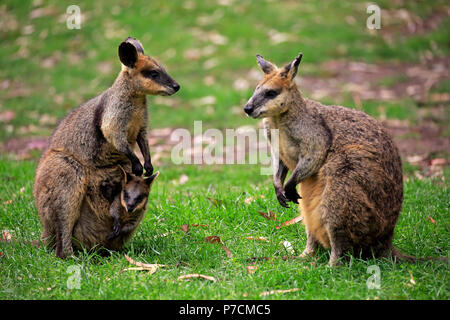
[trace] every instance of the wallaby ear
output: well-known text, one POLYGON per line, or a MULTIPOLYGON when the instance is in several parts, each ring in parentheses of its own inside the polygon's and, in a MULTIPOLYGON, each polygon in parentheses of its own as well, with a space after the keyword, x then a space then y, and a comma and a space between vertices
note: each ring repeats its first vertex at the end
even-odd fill
POLYGON ((160 172, 158 171, 152 175, 144 180, 147 185, 150 186, 151 186, 155 179, 159 176, 160 172))
POLYGON ((123 180, 122 185, 125 185, 126 184, 128 179, 127 176, 128 176, 126 172, 120 164, 119 167, 121 170, 123 174, 123 180))
POLYGON ((119 58, 122 64, 130 68, 134 68, 135 64, 137 61, 138 57, 138 53, 137 49, 132 43, 125 41, 119 45, 118 52, 119 58))
POLYGON ((277 67, 273 64, 270 62, 265 60, 261 55, 257 54, 256 56, 258 65, 259 65, 262 70, 265 74, 268 74, 275 70, 276 70, 277 67))
POLYGON ((292 81, 295 77, 297 73, 299 64, 300 64, 302 57, 302 53, 298 53, 300 54, 290 63, 284 67, 283 71, 280 75, 289 79, 292 81))
POLYGON ((130 173, 126 172, 126 177, 125 181, 126 183, 130 182, 133 178, 133 177, 130 173))

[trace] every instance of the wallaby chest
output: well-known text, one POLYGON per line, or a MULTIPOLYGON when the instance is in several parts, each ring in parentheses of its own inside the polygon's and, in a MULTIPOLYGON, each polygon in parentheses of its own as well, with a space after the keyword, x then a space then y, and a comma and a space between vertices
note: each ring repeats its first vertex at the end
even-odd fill
POLYGON ((131 143, 137 142, 136 141, 137 137, 141 129, 146 127, 147 115, 147 110, 145 105, 138 105, 131 108, 133 108, 130 116, 129 122, 127 124, 127 140, 131 143))
POLYGON ((291 171, 294 170, 298 162, 299 158, 298 159, 299 153, 298 142, 296 142, 290 134, 289 130, 285 129, 279 129, 279 148, 280 158, 286 165, 291 171))
MULTIPOLYGON (((278 150, 280 158, 290 170, 293 170, 298 162, 299 148, 298 141, 292 136, 291 129, 280 123, 271 119, 267 119, 265 122, 266 129, 273 130, 273 129, 277 130, 278 134, 278 150)), ((275 141, 271 141, 272 145, 276 145, 275 141)), ((271 140, 276 137, 272 134, 271 140)))

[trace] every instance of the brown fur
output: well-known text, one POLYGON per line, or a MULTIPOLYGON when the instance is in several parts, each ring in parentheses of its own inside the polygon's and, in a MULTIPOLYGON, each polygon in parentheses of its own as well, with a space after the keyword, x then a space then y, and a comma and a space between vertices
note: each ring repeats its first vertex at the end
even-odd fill
MULTIPOLYGON (((307 234, 307 243, 303 255, 314 254, 319 243, 326 248, 331 248, 330 265, 334 265, 345 253, 349 252, 364 258, 394 256, 408 261, 415 258, 403 255, 391 245, 396 223, 401 210, 403 198, 403 181, 401 161, 398 150, 390 136, 379 122, 362 112, 339 106, 327 106, 315 101, 303 98, 295 83, 295 77, 301 58, 300 54, 294 61, 281 69, 257 55, 258 62, 265 74, 245 108, 245 113, 254 118, 264 117, 265 129, 279 129, 279 160, 274 165, 274 185, 277 197, 281 205, 286 206, 288 201, 298 202, 307 234), (289 169, 293 173, 285 184, 283 183, 289 169), (300 183, 299 196, 296 187, 300 183)), ((267 131, 269 139, 272 135, 267 131)))
MULTIPOLYGON (((117 166, 121 165, 128 171, 140 176, 143 171, 142 165, 133 151, 137 143, 143 155, 146 175, 150 175, 153 170, 148 146, 147 133, 148 116, 146 94, 171 95, 178 90, 179 86, 156 60, 144 55, 142 46, 136 39, 128 38, 119 45, 119 57, 122 63, 122 69, 112 86, 101 94, 75 109, 64 118, 53 133, 37 167, 33 192, 37 208, 43 227, 42 237, 52 239, 56 245, 56 256, 63 258, 72 254, 72 232, 89 197, 98 200, 100 204, 90 204, 96 206, 101 206, 100 196, 92 195, 105 179, 121 179, 122 173, 117 166), (156 72, 159 76, 155 78, 150 77, 151 72, 156 72)), ((97 224, 88 227, 93 230, 105 227, 101 218, 97 224)), ((104 212, 101 210, 93 210, 93 212, 104 212)))
MULTIPOLYGON (((87 197, 83 203, 80 215, 74 227, 73 234, 74 238, 73 243, 75 247, 79 249, 83 248, 90 250, 96 247, 102 247, 112 250, 119 250, 126 242, 130 240, 144 216, 151 186, 159 172, 146 179, 128 174, 128 180, 126 179, 112 181, 111 178, 122 173, 116 172, 109 172, 108 180, 108 184, 113 185, 118 184, 123 185, 119 194, 115 195, 113 199, 105 199, 100 193, 99 188, 94 192, 90 198, 87 197), (127 204, 123 199, 124 192, 129 192, 133 193, 137 196, 142 195, 142 200, 131 213, 127 211, 127 204), (117 222, 120 228, 114 233, 113 232, 117 222)), ((98 186, 99 182, 95 180, 94 185, 98 186)))

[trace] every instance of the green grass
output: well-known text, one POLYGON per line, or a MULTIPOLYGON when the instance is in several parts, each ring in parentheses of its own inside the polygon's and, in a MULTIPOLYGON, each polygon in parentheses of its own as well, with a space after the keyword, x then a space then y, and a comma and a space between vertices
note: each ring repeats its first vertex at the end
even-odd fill
MULTIPOLYGON (((244 116, 242 110, 257 81, 249 75, 257 68, 255 58, 257 53, 279 65, 291 61, 301 50, 304 55, 299 75, 330 76, 320 64, 335 58, 373 63, 418 62, 427 52, 440 57, 449 55, 450 19, 446 18, 440 28, 421 35, 404 35, 394 32, 390 43, 383 36, 385 24, 380 31, 370 32, 366 29, 366 4, 359 1, 235 1, 229 6, 218 5, 216 1, 83 1, 77 2, 86 18, 80 30, 68 30, 63 16, 70 1, 43 1, 42 7, 53 7, 53 14, 30 20, 33 1, 4 0, 0 6, 0 86, 0 113, 12 109, 17 117, 7 123, 0 121, 0 143, 13 137, 50 135, 57 122, 42 122, 42 116, 60 119, 70 110, 109 87, 121 68, 116 54, 118 44, 129 35, 141 39, 147 54, 158 58, 182 88, 174 97, 150 98, 150 128, 183 127, 192 130, 194 120, 203 120, 203 128, 234 128, 245 125, 258 126, 257 122, 244 116), (240 78, 248 79, 248 89, 236 90, 233 83, 240 78), (269 38, 278 33, 286 34, 286 41, 273 44, 269 38), (198 100, 206 96, 215 96, 215 102, 210 106, 199 104, 198 100), (206 54, 190 60, 186 53, 197 48, 206 54)), ((298 215, 296 208, 284 209, 278 205, 269 176, 260 176, 258 166, 244 165, 222 166, 174 166, 167 158, 156 168, 162 172, 153 189, 146 216, 136 235, 123 251, 107 257, 85 252, 65 261, 55 258, 53 252, 43 248, 36 249, 21 242, 37 239, 42 231, 33 201, 32 186, 36 161, 17 161, 7 155, 0 155, 0 230, 10 230, 19 244, 0 243, 0 299, 258 299, 261 292, 278 289, 301 288, 296 292, 267 296, 271 299, 449 299, 448 265, 437 262, 418 264, 394 264, 386 260, 363 261, 355 259, 339 268, 327 268, 329 253, 323 249, 315 260, 258 262, 255 274, 247 273, 248 257, 288 255, 281 242, 290 241, 297 254, 305 247, 305 228, 300 224, 278 229, 278 224, 298 215), (152 275, 136 271, 119 272, 129 266, 123 252, 141 262, 169 264, 152 275), (381 290, 369 290, 366 285, 369 265, 378 265, 381 271, 381 290), (81 267, 81 289, 67 289, 68 268, 73 265, 81 267), (216 284, 200 280, 178 281, 176 277, 190 273, 202 273, 217 278, 216 284), (219 245, 205 242, 204 237, 218 235, 235 256, 229 259, 219 245), (278 222, 265 220, 257 211, 277 212, 278 222), (209 227, 192 227, 188 235, 180 230, 181 224, 205 224, 209 227), (249 241, 247 236, 266 237, 270 242, 249 241), (174 183, 184 173, 190 178, 181 186, 174 183), (212 205, 207 197, 221 199, 219 208, 212 205), (245 204, 248 197, 258 197, 254 203, 245 204), (411 283, 411 273, 416 284, 411 283)), ((449 185, 439 180, 412 180, 405 184, 405 204, 396 230, 395 245, 414 256, 449 255, 449 185)), ((418 107, 406 97, 397 101, 362 101, 363 110, 376 117, 416 120, 418 107)), ((404 1, 407 11, 424 18, 447 3, 440 1, 404 1)), ((403 7, 385 0, 376 2, 382 9, 397 10, 403 7)), ((379 84, 388 87, 405 77, 383 79, 379 84)), ((431 88, 436 92, 448 92, 448 81, 431 88)), ((342 104, 354 108, 352 95, 344 95, 342 104)), ((407 164, 404 173, 411 173, 417 168, 407 164)), ((447 167, 444 177, 448 181, 450 173, 447 167)))
MULTIPOLYGON (((46 248, 37 249, 25 244, 0 244, 0 276, 2 283, 0 299, 259 299, 261 292, 279 289, 301 288, 298 292, 270 295, 267 299, 450 299, 448 283, 448 263, 430 262, 414 264, 394 264, 388 260, 374 260, 364 261, 354 258, 347 264, 334 268, 327 267, 329 252, 321 250, 316 259, 301 261, 288 261, 276 260, 256 263, 257 270, 253 275, 247 272, 248 258, 256 257, 288 255, 281 242, 290 241, 297 255, 304 249, 306 239, 303 225, 297 224, 279 229, 274 227, 298 214, 295 208, 284 209, 279 206, 268 177, 259 175, 259 167, 250 165, 213 167, 205 166, 161 166, 161 174, 152 191, 146 215, 135 236, 122 252, 114 252, 110 257, 101 257, 92 253, 78 252, 73 259, 62 261, 46 248), (124 259, 123 252, 138 261, 167 264, 151 276, 142 271, 119 272, 131 265, 124 259), (381 289, 367 289, 366 282, 371 275, 366 269, 375 264, 381 269, 381 289), (71 265, 81 266, 81 289, 68 289, 67 280, 72 275, 66 272, 71 265), (218 281, 214 284, 204 280, 178 281, 179 275, 199 273, 215 277, 218 281), (204 237, 218 235, 235 256, 229 259, 219 245, 205 242, 204 237), (278 221, 266 221, 257 211, 276 211, 278 221), (173 183, 182 173, 190 177, 186 185, 178 186, 173 183), (180 230, 181 224, 206 224, 207 227, 191 227, 188 234, 180 230), (268 242, 246 240, 248 236, 268 238, 268 242), (207 197, 221 199, 219 208, 212 205, 207 197), (252 196, 258 199, 250 204, 245 204, 245 199, 252 196), (416 284, 410 283, 411 273, 416 284)), ((418 257, 435 256, 446 256, 450 250, 448 241, 449 211, 448 204, 449 194, 447 185, 443 186, 436 180, 411 180, 405 184, 405 199, 403 211, 396 229, 394 244, 403 251, 418 257), (435 224, 429 220, 428 216, 434 218, 435 224)), ((31 192, 35 162, 15 162, 4 159, 0 161, 0 178, 4 183, 0 193, 0 227, 10 231, 18 241, 36 240, 40 233, 40 225, 31 192), (2 204, 9 199, 14 201, 10 204, 2 204)))

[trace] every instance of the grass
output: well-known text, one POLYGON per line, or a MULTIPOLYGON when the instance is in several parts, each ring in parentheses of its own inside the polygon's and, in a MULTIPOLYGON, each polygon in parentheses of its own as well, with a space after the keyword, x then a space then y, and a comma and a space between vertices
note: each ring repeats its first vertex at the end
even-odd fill
MULTIPOLYGON (((293 59, 301 50, 304 54, 300 75, 327 76, 320 64, 335 58, 367 62, 418 62, 428 51, 438 56, 448 56, 449 19, 444 20, 441 27, 423 34, 406 36, 394 31, 392 42, 386 41, 381 31, 369 32, 365 27, 367 16, 365 4, 358 1, 230 1, 231 5, 220 5, 214 1, 116 1, 78 1, 84 17, 81 30, 67 30, 64 17, 69 2, 42 1, 42 7, 51 7, 50 15, 30 19, 35 1, 4 0, 0 6, 0 21, 5 21, 0 30, 0 85, 0 111, 13 110, 16 116, 8 123, 0 122, 0 142, 14 137, 50 135, 58 120, 75 107, 109 87, 120 69, 116 47, 129 34, 141 40, 147 53, 160 59, 168 71, 183 87, 174 97, 150 98, 150 128, 179 127, 193 129, 193 120, 203 120, 203 128, 234 128, 245 125, 258 126, 257 122, 244 116, 242 110, 257 81, 252 75, 257 70, 255 58, 256 52, 280 65, 293 59), (203 106, 198 100, 213 95, 215 103, 203 106), (247 79, 248 87, 234 89, 237 79, 247 79)), ((165 158, 157 168, 162 172, 152 191, 146 216, 136 235, 123 251, 104 258, 94 253, 80 252, 72 259, 61 261, 49 249, 32 247, 22 242, 38 239, 41 230, 32 195, 32 186, 37 157, 23 162, 3 153, 0 157, 0 230, 9 230, 18 243, 8 244, 0 242, 0 299, 259 299, 261 292, 279 289, 301 288, 297 292, 269 295, 266 299, 449 299, 448 265, 444 263, 394 264, 387 260, 362 261, 353 257, 350 263, 336 268, 327 267, 329 252, 321 250, 316 259, 304 261, 281 261, 257 262, 257 272, 249 275, 247 268, 251 257, 288 255, 282 241, 290 241, 296 253, 300 253, 306 244, 304 228, 301 224, 275 229, 279 224, 298 215, 297 208, 280 208, 274 195, 270 177, 259 175, 259 167, 254 165, 210 166, 176 166, 165 158), (123 253, 138 261, 168 264, 151 275, 137 271, 119 272, 130 266, 123 253), (378 265, 381 271, 381 289, 369 290, 366 283, 371 274, 366 271, 370 265, 378 265), (69 266, 80 266, 81 289, 68 290, 69 266), (186 282, 177 280, 178 275, 200 273, 216 277, 217 282, 194 280, 186 282), (205 242, 204 237, 218 235, 235 256, 229 259, 219 245, 205 242), (266 221, 257 211, 276 211, 278 221, 266 221), (181 225, 197 223, 208 227, 191 227, 188 234, 180 230, 181 225), (183 173, 190 178, 182 187, 175 183, 183 173), (248 236, 268 238, 268 242, 246 240, 248 236), (207 197, 222 200, 216 208, 207 197), (244 202, 249 196, 257 199, 250 204, 244 202)), ((438 179, 410 180, 405 183, 405 201, 393 243, 405 252, 417 256, 447 256, 449 251, 449 230, 448 181, 450 172, 446 169, 444 182, 438 179)), ((415 121, 418 107, 407 97, 397 101, 363 101, 363 110, 374 116, 415 121)), ((427 17, 446 1, 421 2, 407 1, 404 5, 408 11, 421 17, 427 17)), ((400 9, 400 5, 385 0, 376 2, 383 10, 400 9)), ((343 95, 342 104, 353 108, 354 102, 350 95, 343 95)), ((383 79, 379 85, 388 86, 405 78, 383 79)), ((448 81, 435 88, 436 92, 448 92, 448 81)), ((412 173, 417 168, 406 165, 405 173, 412 173)))
MULTIPOLYGON (((276 229, 280 222, 291 219, 298 214, 295 208, 284 209, 278 205, 268 178, 260 175, 256 165, 214 167, 205 166, 160 167, 162 174, 151 192, 151 198, 146 215, 135 237, 122 252, 114 252, 111 256, 101 257, 94 253, 78 252, 74 258, 63 261, 54 257, 54 253, 45 248, 35 248, 23 243, 12 244, 0 243, 0 277, 2 281, 0 299, 260 299, 261 292, 280 289, 301 288, 296 292, 266 296, 270 299, 449 299, 448 263, 437 262, 393 264, 390 260, 373 260, 365 261, 353 258, 350 263, 334 268, 327 267, 329 252, 321 250, 316 259, 301 261, 287 261, 277 260, 255 263, 258 268, 254 274, 248 274, 249 258, 289 255, 281 242, 290 241, 297 255, 304 249, 306 239, 303 225, 298 224, 276 229), (140 271, 120 272, 131 265, 124 259, 123 252, 140 262, 168 264, 152 275, 140 271), (366 282, 371 275, 366 269, 375 264, 381 269, 381 289, 367 289, 366 282), (72 265, 81 266, 81 289, 68 289, 67 282, 71 274, 66 272, 72 265), (199 273, 215 277, 219 281, 215 283, 199 280, 184 282, 177 279, 179 275, 199 273), (204 237, 218 235, 233 254, 233 258, 228 258, 220 245, 205 242, 204 237), (265 220, 257 211, 276 211, 278 221, 265 220), (181 224, 204 224, 208 227, 190 227, 189 234, 180 230, 181 224), (173 183, 183 173, 190 178, 185 185, 180 186, 173 183), (268 242, 246 240, 248 236, 268 238, 268 242), (222 200, 217 208, 206 197, 222 200), (250 204, 244 203, 248 197, 255 197, 256 201, 250 204), (416 284, 411 284, 411 274, 416 284), (214 177, 209 180, 202 177, 214 177)), ((432 180, 411 180, 405 184, 405 203, 397 228, 394 244, 403 251, 418 257, 445 256, 449 251, 449 231, 448 188, 432 180), (432 217, 436 223, 431 222, 428 217, 432 217)), ((0 163, 0 179, 5 182, 0 194, 0 226, 20 241, 34 240, 40 235, 40 223, 34 206, 31 191, 35 162, 16 163, 3 159, 0 163), (9 204, 3 203, 10 199, 14 200, 9 204)))

